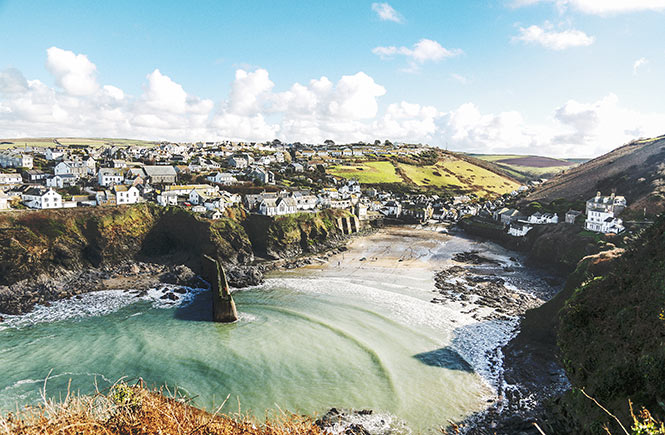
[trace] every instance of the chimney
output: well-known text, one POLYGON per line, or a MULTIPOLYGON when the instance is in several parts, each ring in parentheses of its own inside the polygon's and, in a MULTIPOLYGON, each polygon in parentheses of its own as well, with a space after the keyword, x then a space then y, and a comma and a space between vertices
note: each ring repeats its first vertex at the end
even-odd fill
POLYGON ((599 191, 597 191, 596 197, 599 198, 601 196, 601 192, 599 191))

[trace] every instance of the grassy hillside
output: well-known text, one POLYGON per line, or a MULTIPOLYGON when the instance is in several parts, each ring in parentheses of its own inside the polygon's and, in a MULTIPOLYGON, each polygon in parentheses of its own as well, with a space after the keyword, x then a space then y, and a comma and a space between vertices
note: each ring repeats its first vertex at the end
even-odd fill
POLYGON ((456 193, 474 193, 481 196, 503 194, 510 192, 519 187, 519 183, 498 169, 490 162, 483 162, 471 157, 441 152, 425 159, 418 160, 393 158, 382 161, 370 161, 349 165, 333 166, 327 170, 332 175, 348 179, 358 179, 361 183, 370 184, 403 183, 419 188, 426 189, 444 190, 456 193))
POLYGON ((403 181, 401 177, 397 174, 396 169, 391 161, 370 161, 361 163, 349 165, 332 166, 328 171, 332 175, 349 179, 353 178, 364 184, 399 183, 403 181))
POLYGON ((625 213, 627 219, 642 218, 645 212, 650 217, 665 211, 665 136, 657 138, 632 142, 597 158, 570 169, 558 175, 535 191, 529 194, 527 201, 549 202, 561 198, 573 201, 585 200, 593 196, 598 191, 608 194, 615 191, 617 195, 625 195, 629 207, 625 213))
POLYGON ((92 396, 80 396, 74 393, 68 395, 60 400, 44 398, 42 403, 5 416, 0 415, 0 425, 3 434, 44 435, 54 434, 65 435, 92 435, 96 434, 117 435, 180 434, 232 435, 236 434, 257 435, 294 435, 303 434, 316 435, 324 432, 310 419, 290 414, 280 413, 264 422, 244 414, 227 415, 221 408, 212 413, 187 404, 191 399, 169 391, 148 390, 139 385, 133 386, 122 383, 118 383, 108 390, 92 396))
POLYGON ((605 265, 600 273, 594 273, 586 266, 584 276, 576 277, 580 284, 561 312, 559 339, 563 362, 574 389, 565 399, 565 412, 591 433, 605 433, 602 427, 606 423, 613 433, 619 433, 619 429, 612 419, 578 391, 583 389, 626 423, 631 421, 629 400, 633 401, 636 412, 644 406, 657 418, 662 420, 665 415, 663 396, 665 389, 665 216, 661 216, 652 227, 644 231, 637 241, 630 246, 623 255, 605 265))
POLYGON ((157 142, 132 139, 104 138, 11 138, 7 139, 0 139, 0 149, 5 149, 18 146, 43 147, 43 148, 55 146, 58 143, 64 146, 75 145, 84 145, 94 147, 99 147, 105 145, 130 146, 130 145, 153 146, 157 144, 157 142))
POLYGON ((537 156, 511 155, 477 154, 473 154, 472 156, 485 161, 492 162, 513 177, 521 181, 525 181, 538 178, 550 178, 576 165, 577 163, 568 159, 559 159, 537 156))

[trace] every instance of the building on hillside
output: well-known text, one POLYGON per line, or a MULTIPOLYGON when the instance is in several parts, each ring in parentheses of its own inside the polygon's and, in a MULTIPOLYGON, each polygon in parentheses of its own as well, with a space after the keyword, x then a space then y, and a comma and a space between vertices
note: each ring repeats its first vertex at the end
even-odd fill
POLYGON ((22 184, 23 180, 21 175, 17 173, 11 173, 7 174, 0 174, 0 185, 11 185, 22 184))
POLYGON ((576 221, 578 217, 582 215, 582 211, 574 210, 570 209, 572 210, 567 211, 565 217, 565 222, 568 224, 575 224, 576 221))
POLYGON ((28 154, 24 154, 13 152, 8 150, 6 151, 0 151, 0 166, 4 168, 11 167, 18 168, 33 169, 33 156, 28 154))
POLYGON ((54 169, 54 175, 75 175, 78 177, 83 177, 87 175, 89 169, 87 165, 83 162, 79 161, 73 161, 62 161, 57 164, 54 169))
POLYGON ((71 174, 66 174, 62 175, 56 175, 46 180, 46 186, 61 189, 68 187, 75 186, 79 180, 78 176, 71 174))
POLYGON ((46 160, 52 161, 55 160, 63 159, 65 154, 63 150, 59 149, 48 148, 44 153, 46 160))
POLYGON ((97 175, 97 179, 99 186, 104 187, 109 187, 114 185, 123 183, 124 178, 120 170, 115 168, 100 168, 97 175))
POLYGON ((51 176, 51 174, 44 172, 32 169, 28 170, 26 170, 22 171, 24 177, 30 182, 39 182, 43 180, 45 180, 51 176))
POLYGON ((597 195, 586 202, 586 217, 585 228, 590 231, 604 233, 614 233, 618 234, 624 230, 623 224, 622 220, 617 217, 626 207, 626 199, 622 196, 616 196, 614 193, 609 196, 602 196, 599 191, 597 195))
POLYGON ((274 173, 271 171, 261 168, 255 168, 249 173, 249 177, 254 179, 263 184, 274 184, 275 180, 274 173))
POLYGON ((161 166, 144 166, 143 170, 146 176, 146 179, 152 184, 172 184, 176 183, 177 173, 173 166, 161 166))
POLYGON ((526 223, 517 222, 519 223, 510 223, 508 230, 508 234, 515 237, 523 237, 534 227, 526 223))
POLYGON ((116 197, 116 205, 131 204, 135 204, 139 202, 140 197, 139 190, 134 186, 129 187, 124 185, 114 185, 112 189, 116 197))
POLYGON ((389 217, 398 218, 402 213, 402 206, 400 202, 392 200, 385 203, 382 211, 385 215, 389 217))
POLYGON ((108 190, 102 190, 96 192, 95 197, 96 202, 98 206, 113 206, 117 204, 117 200, 116 196, 112 191, 108 190))
POLYGON ((297 206, 295 202, 292 198, 279 198, 275 199, 269 198, 263 200, 259 206, 259 213, 263 215, 270 216, 277 216, 295 213, 297 212, 297 206))
POLYGON ((530 224, 535 224, 539 225, 546 224, 558 224, 558 215, 554 213, 544 213, 536 212, 528 217, 527 222, 530 224))
POLYGON ((35 209, 48 209, 61 208, 63 205, 62 196, 56 192, 51 188, 47 189, 43 187, 32 187, 28 189, 21 195, 22 201, 26 206, 35 209))
POLYGON ((207 180, 211 182, 216 183, 223 185, 231 185, 237 183, 237 179, 231 173, 225 172, 217 172, 206 177, 207 180))

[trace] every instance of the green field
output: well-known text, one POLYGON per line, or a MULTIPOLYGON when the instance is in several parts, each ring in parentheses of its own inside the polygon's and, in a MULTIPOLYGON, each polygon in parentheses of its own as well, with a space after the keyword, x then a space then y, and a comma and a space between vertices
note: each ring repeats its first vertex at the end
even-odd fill
POLYGON ((519 184, 488 170, 462 160, 442 160, 431 166, 419 166, 399 164, 399 166, 413 183, 419 186, 431 186, 456 188, 481 193, 485 192, 502 194, 510 192, 518 188, 519 184))
POLYGON ((420 166, 402 163, 394 163, 390 161, 373 161, 347 165, 333 166, 327 170, 332 175, 348 179, 356 179, 360 182, 366 184, 393 183, 406 183, 424 188, 430 187, 455 190, 460 192, 502 194, 510 192, 518 188, 519 184, 507 178, 463 160, 452 159, 438 161, 435 165, 420 166))
MULTIPOLYGON (((141 140, 127 139, 101 138, 56 138, 62 146, 75 145, 84 145, 92 147, 100 147, 105 145, 128 146, 134 145, 147 146, 156 146, 157 142, 141 140)), ((5 149, 15 147, 31 146, 32 147, 51 147, 56 145, 53 140, 54 138, 12 138, 10 139, 0 139, 0 149, 5 149)))
POLYGON ((361 183, 369 184, 388 183, 400 183, 404 180, 398 175, 394 166, 391 161, 372 161, 350 165, 344 165, 329 167, 328 172, 332 175, 349 179, 356 179, 361 183))

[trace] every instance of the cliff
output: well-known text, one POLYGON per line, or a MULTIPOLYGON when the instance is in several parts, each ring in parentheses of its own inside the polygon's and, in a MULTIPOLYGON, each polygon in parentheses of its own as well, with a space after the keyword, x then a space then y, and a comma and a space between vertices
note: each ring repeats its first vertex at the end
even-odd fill
POLYGON ((523 237, 515 237, 508 235, 501 225, 478 218, 470 218, 460 221, 459 226, 468 234, 489 239, 509 249, 523 252, 527 255, 527 259, 530 263, 555 269, 563 273, 569 273, 574 271, 579 261, 586 256, 597 253, 608 247, 601 237, 582 231, 579 226, 562 223, 551 225, 537 225, 523 237))
MULTIPOLYGON (((236 287, 258 283, 262 280, 261 268, 252 266, 255 261, 255 253, 272 258, 292 258, 305 253, 317 252, 340 243, 344 238, 342 231, 337 227, 336 218, 349 215, 347 211, 329 210, 318 213, 305 213, 273 218, 249 216, 240 209, 227 210, 227 217, 217 220, 210 220, 180 208, 162 208, 148 204, 132 206, 41 211, 37 212, 7 213, 0 216, 0 312, 19 314, 37 304, 100 288, 89 283, 123 273, 127 266, 139 261, 148 264, 176 266, 184 265, 199 275, 203 270, 202 257, 207 255, 223 264, 227 270, 230 283, 236 287)), ((164 269, 147 268, 163 275, 169 275, 164 269)))
POLYGON ((581 431, 592 433, 605 433, 602 427, 607 424, 611 431, 619 430, 615 421, 580 393, 581 388, 626 423, 631 421, 629 400, 633 401, 636 412, 644 405, 657 419, 664 419, 663 396, 665 389, 665 261, 665 216, 661 216, 653 226, 643 232, 638 239, 629 246, 623 255, 594 258, 582 265, 570 279, 570 289, 576 283, 573 293, 561 310, 558 337, 562 361, 574 389, 565 396, 560 405, 560 412, 575 422, 581 431))

